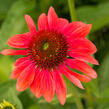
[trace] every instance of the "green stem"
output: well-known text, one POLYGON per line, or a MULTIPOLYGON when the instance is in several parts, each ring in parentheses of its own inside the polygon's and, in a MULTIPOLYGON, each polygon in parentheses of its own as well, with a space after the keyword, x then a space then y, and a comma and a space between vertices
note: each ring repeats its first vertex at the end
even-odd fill
POLYGON ((75 4, 74 0, 68 0, 69 10, 70 10, 71 20, 74 21, 76 20, 76 15, 75 8, 75 4))
MULTIPOLYGON (((74 100, 76 104, 78 109, 84 109, 83 105, 81 101, 81 98, 79 97, 79 93, 75 88, 74 86, 73 88, 73 85, 67 81, 68 85, 71 90, 73 95, 74 95, 74 100)), ((76 21, 76 17, 75 6, 74 0, 68 0, 69 7, 71 18, 72 21, 76 21)))
POLYGON ((84 109, 83 105, 81 101, 81 99, 79 95, 79 93, 73 85, 68 81, 67 80, 67 84, 71 90, 72 94, 74 98, 75 104, 76 102, 77 109, 84 109))
POLYGON ((88 98, 87 103, 88 101, 88 107, 91 109, 93 109, 93 100, 91 92, 89 87, 86 87, 86 91, 88 96, 87 100, 88 98))
MULTIPOLYGON (((69 7, 71 18, 72 21, 76 21, 77 20, 76 16, 75 5, 74 0, 68 0, 69 7)), ((78 108, 79 109, 83 109, 83 106, 81 102, 81 98, 78 97, 78 93, 76 89, 72 86, 72 88, 71 89, 75 96, 75 102, 78 108)), ((93 109, 93 100, 91 92, 89 88, 88 87, 87 85, 86 90, 88 96, 87 101, 88 99, 87 103, 88 101, 88 107, 91 107, 89 108, 93 109)), ((70 87, 71 87, 71 86, 70 85, 70 87)))
MULTIPOLYGON (((74 88, 76 87, 73 87, 73 85, 71 83, 67 82, 69 86, 71 89, 73 96, 74 94, 74 99, 78 109, 84 109, 83 105, 81 101, 81 97, 80 99, 78 91, 74 88)), ((76 17, 75 6, 74 0, 68 0, 69 7, 71 18, 72 21, 76 21, 76 17)))

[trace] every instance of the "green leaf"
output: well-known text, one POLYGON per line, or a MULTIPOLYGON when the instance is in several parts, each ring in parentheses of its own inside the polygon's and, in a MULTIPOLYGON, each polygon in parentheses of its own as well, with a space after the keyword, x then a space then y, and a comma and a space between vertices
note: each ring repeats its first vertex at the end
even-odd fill
POLYGON ((56 94, 54 97, 51 103, 47 103, 47 101, 44 101, 46 100, 42 97, 40 98, 36 98, 32 93, 30 90, 27 90, 19 94, 19 97, 22 102, 24 108, 25 106, 25 109, 56 109, 54 108, 61 109, 68 109, 66 108, 71 109, 68 107, 72 107, 70 108, 73 109, 72 104, 74 107, 74 109, 77 109, 75 107, 74 100, 72 99, 74 99, 73 95, 72 97, 70 93, 70 95, 68 93, 67 97, 66 102, 64 106, 61 105, 57 97, 56 98, 56 94), (70 101, 69 102, 69 98, 70 96, 70 101))
POLYGON ((11 80, 9 81, 8 81, 4 83, 0 84, 0 102, 4 101, 3 100, 3 99, 14 105, 16 108, 17 109, 23 109, 22 106, 22 105, 18 97, 17 96, 15 85, 16 81, 11 80))
POLYGON ((105 90, 101 92, 101 97, 106 97, 107 98, 108 97, 109 99, 109 87, 107 88, 105 88, 105 90))
POLYGON ((22 105, 19 99, 16 95, 12 88, 9 88, 9 89, 2 93, 0 93, 0 101, 1 103, 4 99, 5 100, 10 103, 14 105, 16 108, 17 109, 23 109, 22 105))
POLYGON ((89 89, 92 95, 93 93, 95 96, 99 96, 99 90, 98 83, 98 79, 94 79, 92 80, 88 83, 84 83, 84 84, 87 90, 88 89, 89 89))
POLYGON ((95 109, 109 109, 109 102, 107 103, 102 103, 98 106, 99 107, 95 109))
POLYGON ((0 83, 5 81, 9 79, 10 77, 11 69, 12 71, 13 60, 8 56, 4 57, 6 56, 0 56, 0 83))
POLYGON ((26 108, 33 106, 31 105, 37 104, 37 99, 32 93, 32 91, 31 93, 29 89, 28 89, 19 94, 19 97, 23 105, 24 108, 25 106, 25 109, 28 109, 26 108))
POLYGON ((0 20, 3 20, 5 18, 8 11, 11 7, 12 5, 16 0, 0 0, 0 20))
POLYGON ((7 16, 4 22, 3 23, 3 24, 0 31, 0 42, 1 46, 0 49, 4 49, 2 48, 6 47, 8 38, 16 34, 19 34, 25 31, 26 25, 27 27, 24 17, 24 15, 30 13, 35 7, 35 0, 21 0, 16 2, 15 2, 9 11, 7 16))
POLYGON ((99 30, 100 29, 109 23, 109 2, 105 2, 105 3, 100 4, 96 6, 84 6, 77 9, 77 16, 78 20, 88 23, 93 25, 92 30, 93 31, 99 30))
POLYGON ((108 52, 104 59, 99 69, 98 68, 98 72, 100 72, 100 78, 99 76, 100 86, 99 84, 101 91, 106 90, 104 89, 109 87, 109 54, 108 52))
MULTIPOLYGON (((59 103, 58 104, 44 103, 39 104, 40 108, 41 109, 77 109, 76 105, 74 104, 76 103, 67 103, 67 101, 64 105, 64 106, 59 103)), ((37 108, 36 107, 36 109, 37 109, 37 108)))
MULTIPOLYGON (((9 87, 10 88, 14 88, 12 89, 16 91, 16 81, 14 80, 9 80, 0 84, 0 94, 1 94, 7 91, 9 87)), ((16 94, 18 93, 17 91, 16 94)))
POLYGON ((26 109, 42 109, 37 105, 35 104, 33 105, 26 109))

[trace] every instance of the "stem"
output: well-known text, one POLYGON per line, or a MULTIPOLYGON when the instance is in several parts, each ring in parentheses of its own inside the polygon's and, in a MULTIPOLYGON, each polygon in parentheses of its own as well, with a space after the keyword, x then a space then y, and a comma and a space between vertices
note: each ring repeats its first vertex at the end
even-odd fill
POLYGON ((91 109, 93 109, 93 100, 91 92, 89 87, 86 87, 86 91, 88 96, 87 100, 88 99, 87 103, 88 101, 88 107, 91 109))
POLYGON ((76 20, 76 15, 75 8, 75 4, 74 0, 68 0, 69 10, 70 10, 71 20, 74 21, 76 20))
MULTIPOLYGON (((68 85, 71 90, 73 95, 74 95, 74 100, 76 104, 78 109, 84 109, 83 105, 81 101, 81 98, 79 96, 79 92, 77 91, 75 87, 73 87, 73 85, 67 81, 68 85)), ((74 0, 68 0, 69 8, 72 22, 73 21, 77 20, 76 19, 75 5, 74 0)))
POLYGON ((74 98, 74 100, 77 106, 77 109, 84 109, 83 105, 81 101, 81 97, 80 99, 79 94, 75 87, 70 83, 69 82, 67 79, 67 83, 68 85, 71 90, 72 94, 74 98))
MULTIPOLYGON (((71 85, 69 83, 69 86, 71 89, 74 96, 74 99, 76 104, 78 108, 79 109, 84 109, 83 104, 81 102, 81 98, 77 95, 79 94, 75 88, 71 85)), ((68 0, 69 7, 71 18, 72 21, 76 21, 78 19, 76 17, 75 4, 74 0, 68 0)), ((87 85, 86 90, 88 96, 87 101, 88 99, 88 107, 91 107, 89 108, 93 109, 93 98, 90 90, 88 86, 87 85)), ((92 67, 93 67, 93 66, 92 65, 92 67)))

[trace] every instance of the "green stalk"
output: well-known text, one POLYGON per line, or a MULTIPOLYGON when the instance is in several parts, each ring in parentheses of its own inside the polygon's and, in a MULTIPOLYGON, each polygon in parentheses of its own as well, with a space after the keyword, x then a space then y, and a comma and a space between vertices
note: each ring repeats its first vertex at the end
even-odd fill
POLYGON ((68 0, 69 10, 70 10, 71 20, 74 21, 76 20, 76 15, 75 8, 75 4, 74 0, 68 0))
MULTIPOLYGON (((78 19, 76 17, 75 4, 74 0, 68 0, 69 7, 71 19, 72 21, 76 21, 78 19)), ((74 93, 75 97, 75 102, 78 108, 79 109, 83 109, 83 104, 81 102, 81 98, 78 97, 78 93, 79 94, 76 89, 72 86, 71 91, 72 89, 72 93, 74 93)), ((92 94, 89 87, 87 85, 86 89, 87 97, 88 107, 92 109, 93 109, 93 105, 94 107, 93 103, 94 105, 93 100, 92 94)), ((92 65, 92 67, 93 67, 93 66, 92 65)))
POLYGON ((74 86, 70 83, 69 82, 68 80, 67 83, 67 84, 71 90, 73 97, 77 107, 77 109, 84 109, 83 105, 81 101, 81 99, 78 92, 74 86))
MULTIPOLYGON (((79 93, 75 88, 74 86, 73 88, 73 85, 71 83, 67 82, 70 89, 71 89, 72 93, 74 96, 74 100, 76 104, 78 109, 84 109, 83 105, 81 101, 81 98, 79 97, 79 93)), ((76 21, 76 17, 75 6, 74 0, 68 0, 69 7, 71 18, 72 21, 76 21)))
POLYGON ((86 91, 88 96, 87 98, 88 106, 90 109, 93 109, 93 98, 89 87, 86 87, 86 91))

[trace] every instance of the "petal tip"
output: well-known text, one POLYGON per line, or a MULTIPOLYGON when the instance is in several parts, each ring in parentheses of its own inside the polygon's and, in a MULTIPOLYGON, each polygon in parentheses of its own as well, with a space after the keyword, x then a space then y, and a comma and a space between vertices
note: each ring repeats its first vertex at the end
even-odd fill
POLYGON ((35 24, 33 20, 30 16, 26 14, 25 17, 25 19, 29 28, 30 33, 32 33, 36 34, 37 32, 35 24))
POLYGON ((60 100, 61 105, 64 105, 66 100, 62 100, 61 102, 60 100))
POLYGON ((2 56, 3 55, 6 55, 7 53, 6 54, 6 50, 7 49, 1 51, 2 56))
POLYGON ((36 98, 39 98, 43 95, 40 93, 36 93, 36 91, 33 86, 30 86, 30 89, 32 93, 33 93, 36 98))
POLYGON ((88 24, 86 25, 90 28, 92 28, 92 24, 88 24))
POLYGON ((28 17, 31 17, 27 14, 24 15, 25 19, 28 17))
POLYGON ((76 84, 76 86, 84 90, 85 89, 82 84, 81 84, 77 86, 76 84))
POLYGON ((97 65, 100 65, 98 61, 97 60, 97 65))
POLYGON ((22 92, 23 91, 17 84, 16 89, 17 91, 22 92))
POLYGON ((87 24, 87 28, 90 33, 92 26, 92 24, 87 24))
POLYGON ((95 65, 99 65, 99 63, 96 59, 95 61, 95 65))
POLYGON ((49 98, 44 99, 49 103, 53 100, 52 99, 48 97, 49 98))
POLYGON ((4 55, 3 54, 3 51, 1 51, 0 54, 4 55))
POLYGON ((90 82, 92 79, 89 77, 88 77, 86 82, 90 82))
POLYGON ((51 7, 49 8, 48 13, 55 13, 55 8, 54 10, 53 6, 49 6, 51 7))
POLYGON ((97 78, 97 76, 96 72, 94 76, 93 74, 93 78, 97 78))
POLYGON ((80 89, 85 90, 85 88, 83 87, 80 89))
POLYGON ((13 74, 12 72, 11 77, 11 79, 16 79, 13 74))
POLYGON ((24 15, 26 22, 30 17, 30 16, 26 14, 24 15))
POLYGON ((53 6, 50 6, 49 10, 54 10, 53 6))

